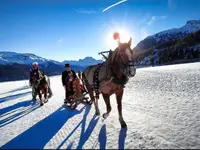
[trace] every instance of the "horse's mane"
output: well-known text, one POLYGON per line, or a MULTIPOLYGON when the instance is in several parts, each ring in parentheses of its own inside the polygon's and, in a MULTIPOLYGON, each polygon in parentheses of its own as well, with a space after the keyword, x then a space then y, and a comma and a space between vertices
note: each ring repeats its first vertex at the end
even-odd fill
POLYGON ((117 46, 117 49, 116 47, 114 51, 110 51, 108 57, 106 61, 106 63, 110 65, 112 63, 118 58, 117 53, 119 48, 117 46))

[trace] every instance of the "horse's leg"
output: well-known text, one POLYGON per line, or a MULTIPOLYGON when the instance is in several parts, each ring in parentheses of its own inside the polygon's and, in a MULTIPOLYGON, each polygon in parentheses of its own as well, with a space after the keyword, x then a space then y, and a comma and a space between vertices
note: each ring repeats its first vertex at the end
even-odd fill
POLYGON ((35 87, 33 85, 32 87, 32 97, 35 101, 36 100, 36 96, 37 96, 35 87))
POLYGON ((91 101, 90 99, 90 103, 91 105, 94 101, 95 109, 96 113, 95 113, 98 117, 100 114, 100 113, 98 105, 98 100, 96 99, 95 101, 94 93, 91 86, 90 86, 86 84, 86 88, 87 88, 91 101))
POLYGON ((116 93, 116 97, 118 106, 119 120, 122 128, 126 128, 127 126, 123 118, 122 113, 122 100, 124 89, 123 88, 118 92, 116 93))
POLYGON ((94 93, 91 86, 86 84, 86 87, 90 97, 90 103, 92 104, 95 100, 94 93))
POLYGON ((44 85, 44 92, 45 90, 44 95, 45 99, 45 103, 48 102, 48 94, 47 96, 48 92, 48 83, 45 87, 44 85))
POLYGON ((95 111, 96 116, 99 116, 100 115, 100 111, 98 105, 98 99, 96 98, 95 102, 94 100, 95 109, 96 113, 95 111))
POLYGON ((40 105, 41 106, 45 105, 44 104, 42 100, 42 90, 38 90, 40 91, 37 93, 39 93, 40 105))
POLYGON ((107 118, 108 117, 110 112, 111 112, 110 98, 111 97, 107 94, 104 94, 102 93, 103 98, 105 102, 107 110, 107 112, 103 114, 103 118, 107 118))

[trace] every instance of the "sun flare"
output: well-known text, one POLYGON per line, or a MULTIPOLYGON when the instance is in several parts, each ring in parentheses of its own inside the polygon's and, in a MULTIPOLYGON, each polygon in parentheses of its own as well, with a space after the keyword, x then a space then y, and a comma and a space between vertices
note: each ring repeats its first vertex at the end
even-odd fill
POLYGON ((108 47, 108 48, 114 50, 118 45, 117 40, 116 42, 113 38, 113 33, 116 32, 118 32, 120 35, 120 42, 124 43, 129 41, 131 37, 129 33, 130 32, 128 32, 124 29, 120 29, 116 30, 114 31, 114 30, 110 32, 107 36, 107 41, 106 39, 108 47))

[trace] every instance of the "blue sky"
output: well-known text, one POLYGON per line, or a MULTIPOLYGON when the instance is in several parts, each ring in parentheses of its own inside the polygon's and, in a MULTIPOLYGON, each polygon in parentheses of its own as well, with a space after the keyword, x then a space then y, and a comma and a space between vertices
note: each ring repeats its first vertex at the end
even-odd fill
POLYGON ((87 56, 91 56, 98 59, 102 57, 97 54, 99 52, 113 47, 112 33, 115 31, 123 31, 125 36, 125 40, 131 36, 133 39, 133 47, 141 40, 147 36, 168 29, 181 27, 189 20, 200 19, 200 0, 128 0, 107 10, 107 11, 102 12, 105 8, 121 0, 0 0, 0 51, 11 51, 23 53, 32 53, 46 58, 60 61, 67 60, 77 60, 87 56))

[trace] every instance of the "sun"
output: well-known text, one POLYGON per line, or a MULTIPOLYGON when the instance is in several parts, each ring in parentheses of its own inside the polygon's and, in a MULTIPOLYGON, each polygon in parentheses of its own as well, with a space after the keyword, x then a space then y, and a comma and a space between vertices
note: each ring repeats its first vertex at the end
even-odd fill
POLYGON ((113 38, 113 34, 114 32, 118 32, 120 35, 120 42, 124 43, 129 41, 131 37, 129 33, 129 32, 124 29, 116 29, 118 30, 113 30, 108 33, 106 41, 107 43, 108 48, 114 50, 118 45, 117 40, 116 42, 113 38))

